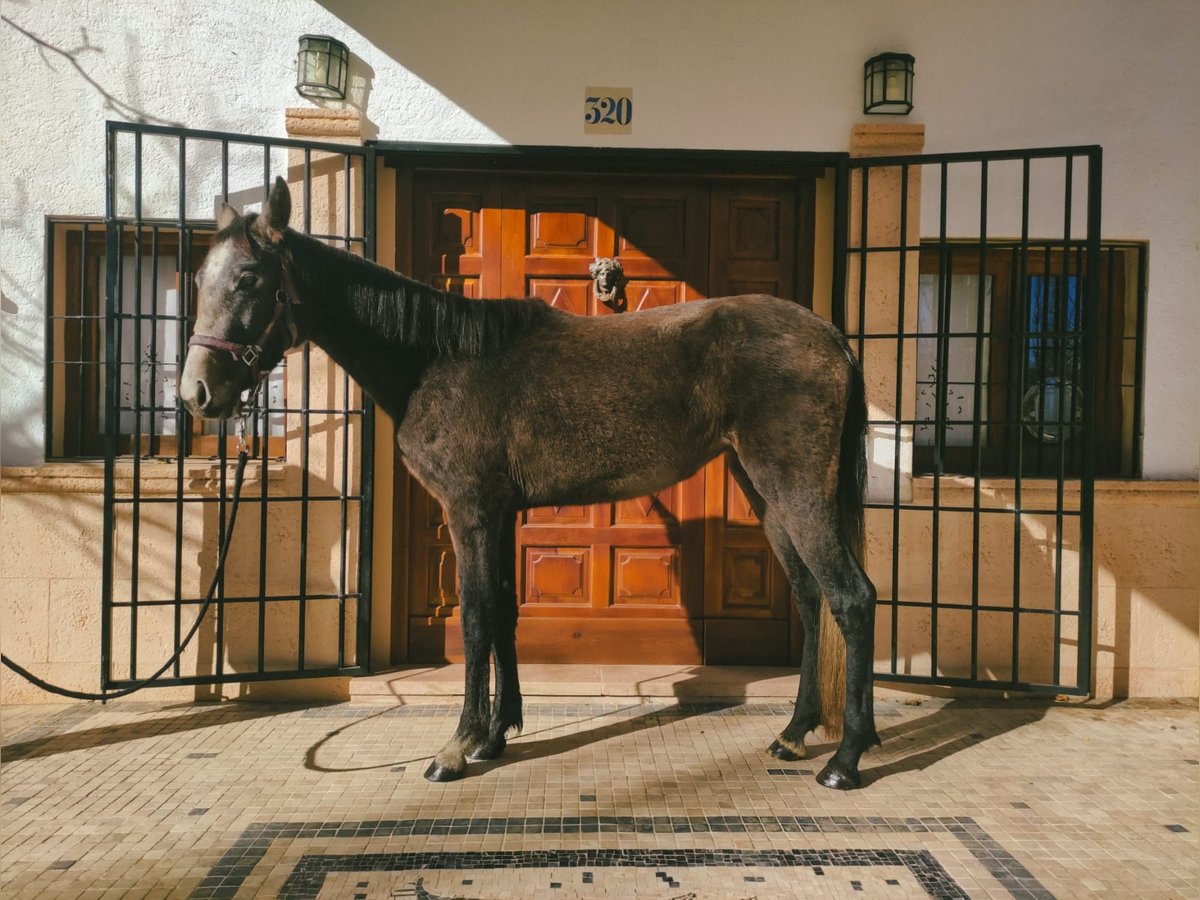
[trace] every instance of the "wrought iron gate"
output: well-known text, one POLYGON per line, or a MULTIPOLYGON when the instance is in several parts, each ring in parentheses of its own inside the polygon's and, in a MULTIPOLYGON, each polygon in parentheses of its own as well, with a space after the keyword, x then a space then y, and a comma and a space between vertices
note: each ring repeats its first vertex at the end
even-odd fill
MULTIPOLYGON (((121 688, 149 673, 174 652, 198 610, 227 524, 234 441, 226 426, 191 420, 174 390, 194 316, 193 278, 214 232, 216 207, 224 200, 245 211, 260 205, 277 174, 292 185, 294 228, 373 259, 375 254, 375 150, 370 148, 111 122, 107 126, 103 433, 105 472, 101 656, 103 688, 121 688)), ((369 647, 373 447, 373 409, 370 400, 319 351, 307 347, 290 355, 265 386, 250 416, 251 465, 230 555, 214 604, 188 652, 157 685, 214 684, 367 672, 369 647)))
POLYGON ((866 562, 879 591, 876 639, 878 680, 1086 695, 1091 685, 1093 489, 1096 442, 1096 367, 1101 271, 1100 218, 1101 154, 1097 146, 1033 150, 848 159, 839 163, 835 237, 834 316, 865 367, 870 419, 866 562))

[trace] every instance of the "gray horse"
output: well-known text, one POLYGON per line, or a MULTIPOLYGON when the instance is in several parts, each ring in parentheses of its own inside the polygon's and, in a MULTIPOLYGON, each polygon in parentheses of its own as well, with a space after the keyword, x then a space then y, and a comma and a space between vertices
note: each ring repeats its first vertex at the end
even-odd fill
POLYGON ((760 295, 729 297, 606 317, 576 317, 532 299, 475 301, 431 288, 287 228, 292 204, 285 181, 277 179, 262 214, 242 216, 226 204, 219 217, 217 238, 199 271, 195 330, 180 382, 180 396, 191 414, 213 419, 234 416, 247 392, 292 348, 310 339, 329 353, 396 422, 396 442, 409 470, 445 509, 457 560, 466 667, 464 704, 456 732, 424 773, 432 782, 461 778, 471 760, 497 758, 523 717, 516 662, 515 523, 517 512, 530 507, 585 504, 647 496, 689 476, 723 452, 789 578, 803 627, 800 687, 792 720, 767 751, 783 760, 803 757, 805 735, 820 724, 842 743, 816 779, 825 786, 844 789, 860 785, 859 758, 878 739, 874 724, 871 677, 875 591, 853 552, 862 532, 866 410, 862 374, 842 335, 796 303, 760 295), (845 645, 819 627, 822 592, 845 645), (494 703, 489 690, 490 658, 496 662, 494 703), (611 371, 636 371, 639 377, 614 380, 611 371))

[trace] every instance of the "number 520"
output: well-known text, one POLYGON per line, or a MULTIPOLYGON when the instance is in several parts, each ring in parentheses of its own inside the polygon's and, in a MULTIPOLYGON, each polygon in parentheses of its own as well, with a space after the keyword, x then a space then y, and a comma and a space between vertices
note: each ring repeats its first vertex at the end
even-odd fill
POLYGON ((632 100, 628 97, 617 98, 607 97, 586 97, 587 108, 584 121, 588 124, 613 124, 625 126, 630 124, 632 117, 632 100))

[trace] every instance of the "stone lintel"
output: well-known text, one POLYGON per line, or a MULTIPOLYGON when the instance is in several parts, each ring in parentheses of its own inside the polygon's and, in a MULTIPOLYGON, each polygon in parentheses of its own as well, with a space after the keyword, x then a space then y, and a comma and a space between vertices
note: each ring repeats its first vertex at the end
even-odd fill
POLYGON ((923 149, 925 141, 925 125, 918 123, 890 123, 861 123, 853 126, 851 137, 850 156, 857 157, 885 156, 920 153, 923 149))
POLYGON ((346 143, 362 143, 362 120, 357 110, 334 108, 293 107, 285 109, 285 125, 288 136, 294 138, 311 138, 346 143))

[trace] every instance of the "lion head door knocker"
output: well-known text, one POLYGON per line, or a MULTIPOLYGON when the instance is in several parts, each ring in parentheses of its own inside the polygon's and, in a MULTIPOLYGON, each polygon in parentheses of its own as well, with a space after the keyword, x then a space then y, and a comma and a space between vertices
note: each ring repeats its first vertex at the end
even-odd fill
POLYGON ((598 258, 589 267, 589 272, 593 277, 596 296, 599 301, 608 307, 615 313, 621 313, 627 310, 628 303, 625 291, 627 280, 619 262, 612 258, 598 258))

